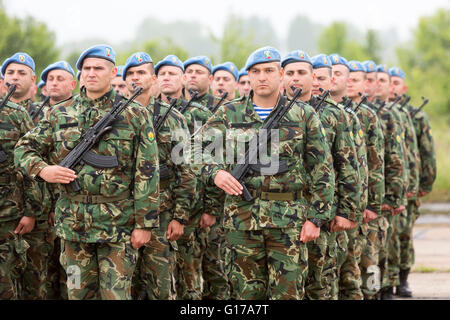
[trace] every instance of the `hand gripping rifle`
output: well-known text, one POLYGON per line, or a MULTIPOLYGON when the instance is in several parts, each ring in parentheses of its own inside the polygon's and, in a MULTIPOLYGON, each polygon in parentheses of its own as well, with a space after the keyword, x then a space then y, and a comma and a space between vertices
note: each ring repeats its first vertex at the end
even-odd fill
MULTIPOLYGON (((86 163, 96 167, 105 168, 113 168, 118 166, 117 156, 103 156, 95 154, 90 151, 93 147, 107 132, 111 130, 114 123, 126 107, 142 92, 142 88, 138 87, 127 101, 121 101, 117 98, 113 105, 111 110, 105 115, 92 127, 84 134, 81 140, 59 164, 59 166, 65 167, 74 170, 77 165, 86 163)), ((70 183, 73 192, 77 192, 81 190, 78 181, 75 180, 70 183)))
POLYGON ((41 105, 37 110, 33 110, 30 114, 32 120, 34 121, 35 119, 40 113, 46 104, 48 104, 49 100, 50 100, 50 96, 47 96, 41 105))
POLYGON ((419 112, 428 104, 429 100, 424 98, 423 96, 422 98, 423 102, 421 106, 415 110, 411 112, 411 115, 410 116, 412 120, 417 114, 419 112))
MULTIPOLYGON (((5 105, 6 105, 10 98, 14 93, 16 89, 16 85, 12 85, 12 86, 8 83, 5 84, 9 87, 11 87, 10 88, 6 96, 0 105, 0 111, 2 110, 5 105)), ((3 149, 1 145, 0 146, 0 163, 6 162, 7 161, 7 157, 6 153, 3 149)))
MULTIPOLYGON (((244 180, 246 176, 249 172, 253 163, 257 163, 257 159, 261 143, 258 143, 257 148, 249 148, 246 152, 243 158, 239 159, 238 163, 232 170, 231 174, 235 179, 239 181, 243 188, 243 198, 247 201, 253 201, 254 198, 247 188, 245 184, 244 180)), ((290 101, 288 105, 285 105, 285 98, 281 96, 279 103, 273 112, 272 116, 264 123, 260 130, 264 129, 267 130, 267 142, 269 142, 271 137, 271 129, 276 129, 281 121, 285 115, 291 108, 296 102, 297 98, 301 95, 302 89, 298 89, 290 101)), ((259 139, 259 134, 253 137, 249 144, 252 145, 252 141, 256 139, 257 143, 259 139)))

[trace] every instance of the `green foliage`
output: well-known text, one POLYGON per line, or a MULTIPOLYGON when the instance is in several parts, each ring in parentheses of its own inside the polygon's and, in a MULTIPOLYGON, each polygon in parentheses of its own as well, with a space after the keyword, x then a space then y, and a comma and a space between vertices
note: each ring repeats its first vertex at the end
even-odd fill
POLYGON ((48 65, 56 61, 59 55, 59 51, 55 46, 55 37, 54 33, 50 31, 44 23, 36 21, 33 17, 27 17, 22 20, 14 17, 9 17, 1 6, 0 9, 0 24, 3 28, 0 28, 0 55, 2 61, 17 52, 26 52, 34 59, 36 66, 36 74, 38 79, 41 71, 48 65))

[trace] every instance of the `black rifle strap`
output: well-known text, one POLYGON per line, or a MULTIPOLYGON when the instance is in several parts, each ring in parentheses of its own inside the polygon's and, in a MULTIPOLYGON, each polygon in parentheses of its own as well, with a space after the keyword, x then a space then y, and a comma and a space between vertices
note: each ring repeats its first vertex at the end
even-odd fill
POLYGON ((179 109, 178 109, 183 115, 189 103, 190 102, 184 99, 182 99, 180 105, 179 109))
POLYGON ((161 110, 161 106, 159 102, 159 100, 155 100, 154 112, 153 119, 154 125, 156 125, 156 123, 159 118, 161 110))
POLYGON ((212 95, 208 95, 207 98, 207 103, 206 107, 210 110, 212 110, 212 109, 214 106, 214 97, 212 95))

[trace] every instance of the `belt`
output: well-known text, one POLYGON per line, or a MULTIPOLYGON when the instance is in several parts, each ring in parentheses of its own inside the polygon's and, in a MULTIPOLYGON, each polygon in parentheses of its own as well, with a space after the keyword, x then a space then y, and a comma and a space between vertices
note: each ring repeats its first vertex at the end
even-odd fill
POLYGON ((80 202, 88 204, 110 203, 130 198, 131 192, 128 190, 117 196, 113 197, 100 196, 84 195, 76 195, 62 194, 62 197, 64 197, 72 201, 76 202, 80 202))
POLYGON ((170 184, 170 180, 161 180, 160 183, 160 187, 161 191, 162 189, 166 189, 168 188, 170 184))
POLYGON ((261 192, 254 190, 252 192, 252 196, 256 198, 260 198, 262 200, 270 201, 274 200, 281 201, 294 201, 302 197, 303 196, 303 192, 302 191, 294 192, 281 193, 269 192, 261 192))

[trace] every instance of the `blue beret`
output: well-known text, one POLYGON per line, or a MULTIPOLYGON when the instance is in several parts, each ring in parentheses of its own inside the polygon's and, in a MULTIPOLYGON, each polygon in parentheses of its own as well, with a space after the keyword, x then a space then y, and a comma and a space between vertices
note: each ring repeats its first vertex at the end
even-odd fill
POLYGON ((348 61, 343 57, 335 53, 336 54, 332 54, 329 56, 331 60, 333 66, 334 65, 340 65, 340 64, 345 66, 348 67, 348 61))
POLYGON ((219 64, 213 67, 212 72, 213 75, 216 71, 223 70, 224 70, 230 73, 234 76, 236 81, 238 81, 239 77, 239 72, 236 66, 233 62, 224 62, 226 63, 219 64))
POLYGON ((77 80, 80 81, 81 73, 80 69, 79 71, 78 69, 76 76, 77 80))
POLYGON ((332 63, 329 57, 325 54, 321 54, 314 56, 312 59, 312 64, 314 69, 325 68, 332 68, 332 63))
POLYGON ((370 73, 378 71, 377 70, 377 66, 375 62, 370 60, 366 61, 365 61, 362 63, 366 70, 366 73, 370 73))
POLYGON ((76 64, 76 68, 81 71, 84 59, 89 58, 99 58, 107 60, 115 64, 115 53, 111 46, 105 45, 96 45, 89 48, 82 53, 78 60, 76 64))
POLYGON ((116 77, 123 77, 123 72, 124 66, 122 65, 118 66, 117 65, 117 70, 116 77))
POLYGON ((47 81, 48 73, 53 70, 63 70, 75 76, 74 70, 72 68, 68 62, 64 61, 58 61, 46 67, 41 74, 41 81, 42 79, 45 83, 47 81))
POLYGON ((212 66, 211 62, 209 58, 205 56, 196 56, 191 58, 190 58, 184 62, 184 69, 185 69, 190 65, 194 64, 198 64, 208 69, 211 74, 212 72, 212 66))
POLYGON ((41 88, 47 84, 42 80, 40 81, 39 82, 37 86, 39 89, 43 89, 41 88))
POLYGON ((251 53, 247 60, 245 67, 247 71, 253 66, 257 64, 263 63, 274 62, 280 62, 281 58, 280 54, 278 50, 272 47, 267 46, 258 49, 251 53))
POLYGON ((25 65, 31 68, 34 73, 35 69, 35 63, 33 59, 27 53, 19 52, 13 55, 5 60, 2 65, 1 70, 2 75, 4 75, 6 71, 7 66, 11 63, 16 63, 25 65))
POLYGON ((362 72, 366 73, 366 69, 365 68, 362 64, 361 62, 357 61, 349 61, 348 64, 348 66, 350 70, 350 72, 362 72))
POLYGON ((380 72, 389 74, 389 71, 386 65, 378 65, 376 70, 378 71, 376 72, 380 72))
POLYGON ((288 64, 296 62, 306 62, 312 65, 312 61, 309 55, 305 52, 301 50, 296 50, 291 52, 281 60, 281 65, 283 68, 288 64))
POLYGON ((128 69, 134 67, 149 63, 152 63, 152 59, 151 59, 150 55, 144 52, 136 52, 128 58, 123 69, 123 73, 122 77, 124 81, 126 78, 126 74, 128 69))
POLYGON ((246 70, 244 69, 246 68, 241 68, 243 69, 240 69, 238 76, 238 82, 240 78, 245 75, 248 75, 248 71, 246 70))
POLYGON ((2 79, 3 81, 4 77, 3 72, 1 72, 2 66, 0 66, 0 79, 2 79))
POLYGON ((401 69, 397 67, 394 67, 389 69, 389 75, 392 77, 399 77, 405 80, 405 74, 401 69))
POLYGON ((157 63, 155 67, 155 74, 157 75, 160 68, 167 65, 169 66, 173 66, 178 67, 184 72, 184 66, 181 60, 175 55, 168 55, 162 60, 157 63))

